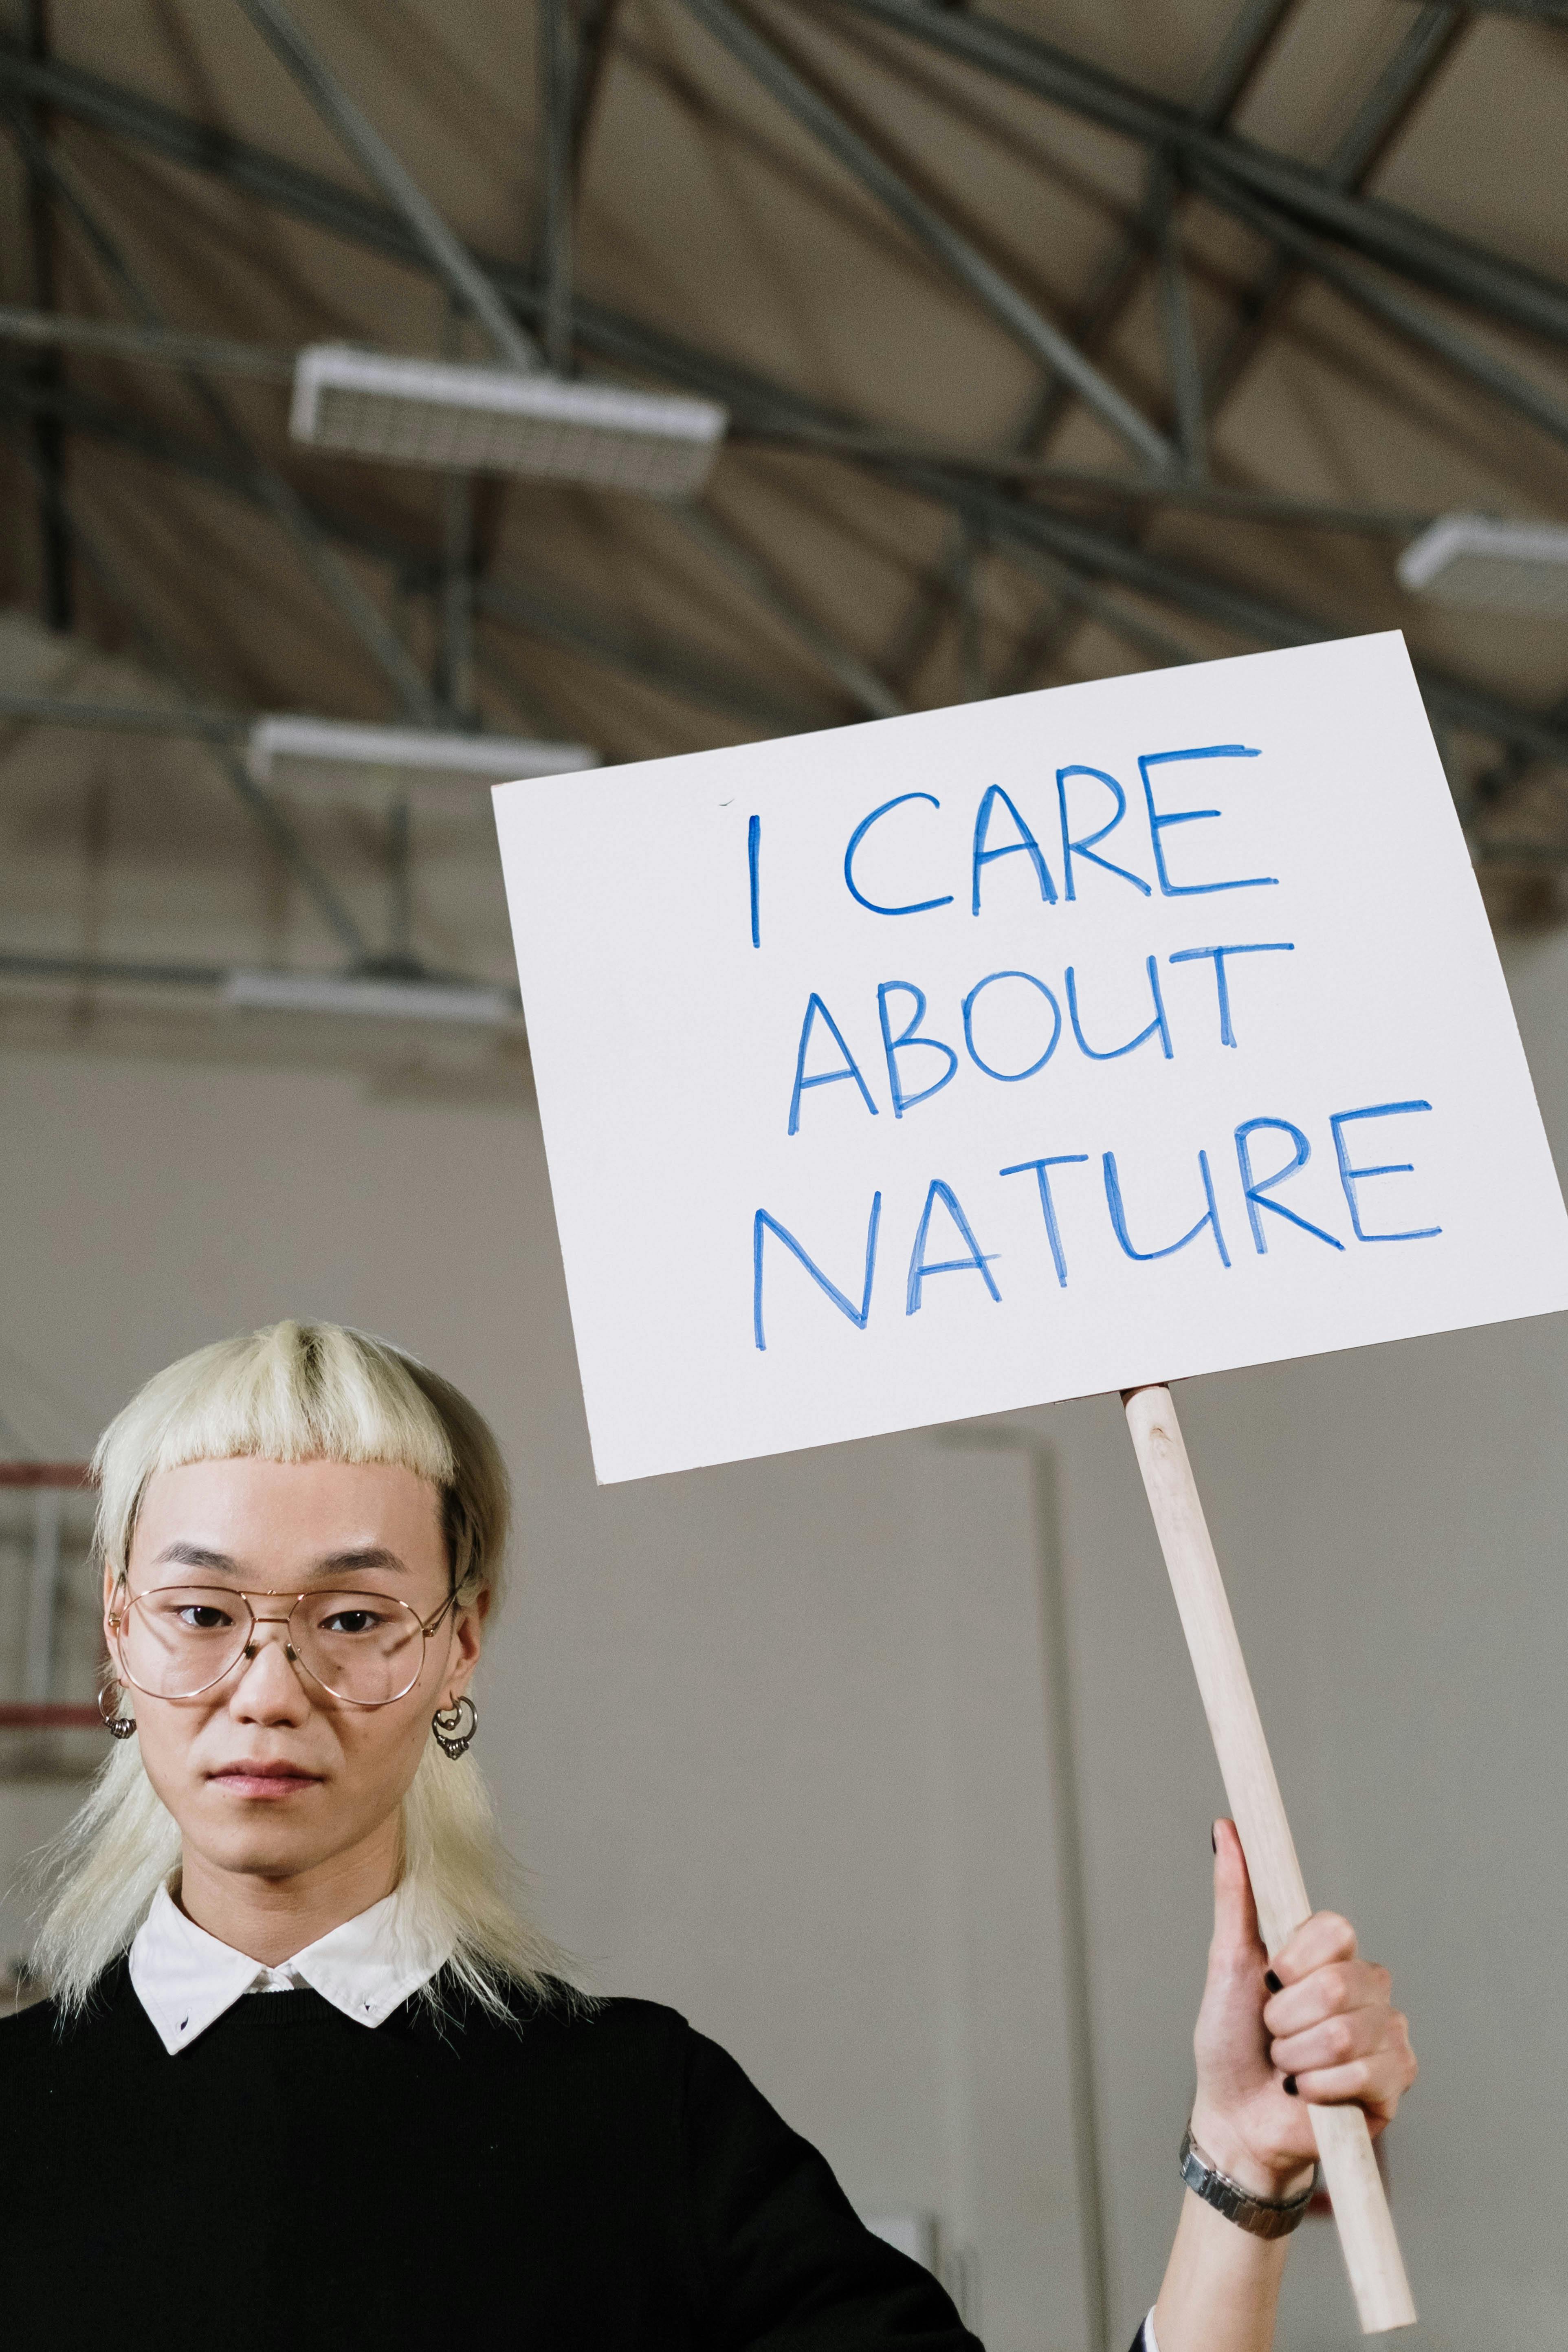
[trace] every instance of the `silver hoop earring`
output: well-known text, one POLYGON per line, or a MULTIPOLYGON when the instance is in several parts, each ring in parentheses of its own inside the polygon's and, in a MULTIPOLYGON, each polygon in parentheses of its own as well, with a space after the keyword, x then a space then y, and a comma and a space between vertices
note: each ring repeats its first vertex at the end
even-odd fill
POLYGON ((110 1736, 118 1740, 124 1740, 135 1736, 139 1726, 134 1716, 121 1715, 119 1710, 124 1696, 123 1685, 111 1675, 98 1693, 99 1711, 110 1736))
POLYGON ((465 1694, 459 1697, 449 1710, 437 1709, 432 1717, 432 1735, 448 1759, 456 1760, 465 1753, 475 1737, 479 1717, 473 1701, 465 1694))

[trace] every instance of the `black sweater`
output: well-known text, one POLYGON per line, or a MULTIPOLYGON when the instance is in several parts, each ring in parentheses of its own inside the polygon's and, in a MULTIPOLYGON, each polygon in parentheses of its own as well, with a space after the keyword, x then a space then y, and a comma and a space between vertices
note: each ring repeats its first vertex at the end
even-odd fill
POLYGON ((519 2000, 512 2027, 461 2005, 443 2027, 416 2001, 367 2031, 309 1990, 244 1997, 186 2051, 167 2055, 119 1964, 85 2021, 63 2030, 49 2002, 0 2025, 0 2115, 7 2158, 0 2210, 0 2342, 62 2352, 101 2352, 115 2342, 165 2352, 979 2352, 934 2279, 863 2229, 821 2156, 787 2127, 732 2061, 668 2009, 617 1999, 587 2010, 519 2000))

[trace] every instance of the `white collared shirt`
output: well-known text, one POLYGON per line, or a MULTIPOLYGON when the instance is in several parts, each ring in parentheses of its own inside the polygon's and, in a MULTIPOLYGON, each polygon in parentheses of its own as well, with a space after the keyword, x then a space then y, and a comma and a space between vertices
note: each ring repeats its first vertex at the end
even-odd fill
POLYGON ((130 1948, 131 1984, 169 2053, 184 2050, 247 1993, 311 1989, 346 2016, 369 2028, 375 2028, 445 1965, 450 1951, 434 1952, 412 1936, 398 1890, 334 1928, 276 1968, 268 1967, 223 1943, 196 1925, 179 1908, 167 1887, 161 1887, 130 1948))

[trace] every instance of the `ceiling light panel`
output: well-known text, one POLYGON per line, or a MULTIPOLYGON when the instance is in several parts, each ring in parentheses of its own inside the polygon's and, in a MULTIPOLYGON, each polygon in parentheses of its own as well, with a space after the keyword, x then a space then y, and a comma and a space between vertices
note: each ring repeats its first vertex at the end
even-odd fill
POLYGON ((465 364, 395 358, 333 344, 302 350, 296 363, 289 430, 296 441, 386 462, 461 472, 497 472, 557 479, 667 499, 690 497, 705 483, 727 426, 727 411, 712 402, 465 364))
POLYGON ((264 787, 380 803, 389 795, 408 796, 426 805, 450 805, 454 796, 505 782, 560 774, 598 766, 600 753, 581 744, 365 724, 276 713, 257 720, 247 739, 246 759, 252 780, 264 787))
POLYGON ((1399 581, 1407 590, 1443 604, 1553 618, 1568 618, 1568 530, 1559 526, 1509 521, 1458 513, 1442 517, 1405 549, 1397 566, 1399 581))
POLYGON ((505 989, 425 981, 261 970, 238 970, 229 972, 222 987, 222 1003, 232 1009, 287 1013, 319 1013, 350 1017, 449 1023, 468 1025, 500 1026, 521 1021, 521 1008, 515 997, 505 989))

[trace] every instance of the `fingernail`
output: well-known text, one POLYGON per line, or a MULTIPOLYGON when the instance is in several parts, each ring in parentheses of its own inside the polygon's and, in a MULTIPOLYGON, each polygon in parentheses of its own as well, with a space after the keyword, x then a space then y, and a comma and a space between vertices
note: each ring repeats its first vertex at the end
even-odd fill
POLYGON ((1265 1982, 1269 1993, 1278 1995, 1283 1989, 1281 1980, 1272 1969, 1268 1969, 1265 1975, 1265 1982))
POLYGON ((1289 2074, 1284 2077, 1283 2087, 1287 2095, 1294 2097, 1299 2095, 1298 2081, 1294 2074, 1289 2074))
POLYGON ((1215 1827, 1211 1824, 1211 1851, 1217 1855, 1217 1835, 1215 1827))

